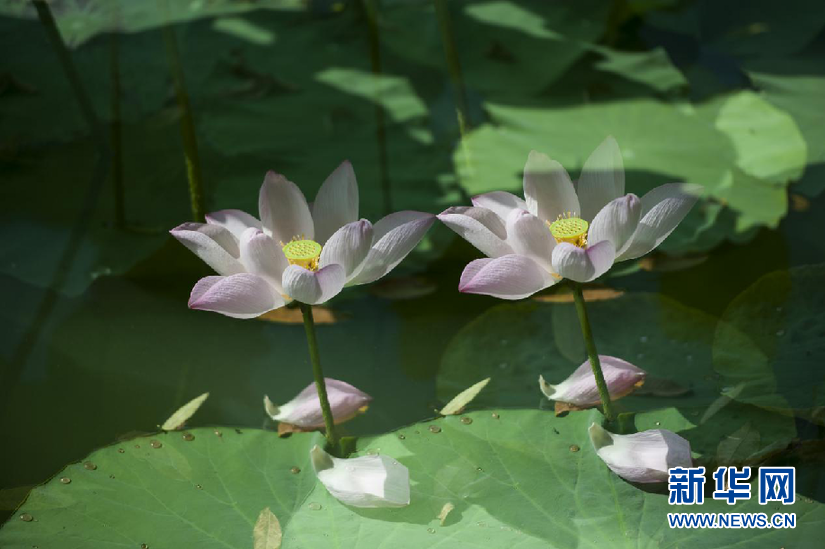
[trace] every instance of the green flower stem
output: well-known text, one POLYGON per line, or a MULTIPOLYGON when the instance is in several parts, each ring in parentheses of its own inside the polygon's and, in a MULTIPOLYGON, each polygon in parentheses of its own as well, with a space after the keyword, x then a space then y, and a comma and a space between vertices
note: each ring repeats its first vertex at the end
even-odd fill
POLYGON ((124 176, 122 130, 121 105, 121 88, 119 64, 119 40, 118 33, 111 33, 110 52, 110 70, 112 87, 111 104, 111 118, 110 125, 111 129, 112 169, 112 175, 114 186, 115 225, 120 229, 125 228, 125 195, 124 176))
POLYGON ((83 117, 95 141, 104 157, 108 156, 108 145, 88 95, 85 90, 67 47, 58 29, 53 15, 47 2, 43 0, 34 0, 33 4, 37 12, 38 17, 45 30, 64 72, 79 106, 83 117))
MULTIPOLYGON (((384 215, 392 213, 392 200, 388 164, 385 112, 383 106, 379 100, 380 89, 376 80, 375 114, 376 120, 376 138, 378 150, 379 178, 382 190, 384 215)), ((378 0, 363 0, 363 5, 368 25, 371 68, 373 75, 378 79, 382 74, 382 65, 380 51, 380 41, 378 23, 378 0)))
POLYGON ((168 24, 163 26, 163 35, 167 50, 167 55, 170 67, 176 97, 180 113, 180 127, 184 149, 192 215, 193 221, 200 222, 205 221, 203 183, 196 135, 192 113, 188 95, 185 84, 184 74, 180 59, 173 27, 168 24))
POLYGON ((608 421, 612 421, 615 417, 612 406, 608 389, 602 371, 598 354, 592 332, 587 313, 581 284, 577 283, 572 283, 575 303, 587 352, 602 404, 603 411, 608 421))
POLYGON ((300 304, 301 308, 313 372, 314 379, 324 419, 327 440, 331 449, 335 452, 339 440, 336 433, 335 428, 334 421, 327 394, 318 348, 314 322, 312 311, 312 306, 307 304, 300 304))
POLYGON ((469 128, 470 124, 466 88, 463 80, 458 53, 456 48, 449 10, 446 0, 434 0, 435 9, 441 34, 450 76, 457 95, 458 115, 462 131, 469 128))

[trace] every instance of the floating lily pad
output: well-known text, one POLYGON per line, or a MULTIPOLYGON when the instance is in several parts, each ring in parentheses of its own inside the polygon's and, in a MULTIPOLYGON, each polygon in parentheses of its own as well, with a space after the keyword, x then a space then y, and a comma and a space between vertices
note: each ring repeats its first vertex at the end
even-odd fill
POLYGON ((825 421, 821 411, 825 403, 825 381, 822 375, 821 366, 825 357, 825 292, 822 288, 822 281, 825 277, 825 267, 821 264, 767 274, 742 293, 728 306, 717 329, 713 349, 714 368, 723 376, 732 398, 738 401, 785 412, 792 411, 819 422, 825 421))
MULTIPOLYGON (((655 428, 656 422, 673 430, 689 429, 687 437, 694 443, 694 451, 708 461, 715 459, 718 442, 750 421, 761 434, 759 449, 777 441, 787 443, 797 434, 793 419, 787 414, 767 413, 755 407, 739 406, 720 407, 712 420, 707 418, 709 409, 717 405, 722 393, 729 388, 713 368, 712 345, 717 323, 715 318, 664 297, 648 294, 626 294, 614 299, 587 303, 588 311, 599 353, 619 357, 644 369, 651 378, 663 380, 679 387, 678 391, 641 392, 631 394, 613 404, 620 411, 636 411, 639 429, 655 428), (632 322, 620 320, 632 316, 632 322)), ((563 380, 587 358, 574 304, 525 302, 499 305, 489 310, 464 327, 453 339, 445 352, 437 380, 439 398, 446 399, 479 377, 490 376, 491 382, 473 403, 478 406, 550 407, 539 389, 538 376, 542 375, 550 384, 563 380)))
MULTIPOLYGON (((35 488, 17 514, 0 531, 3 547, 45 546, 57 536, 74 547, 121 545, 226 547, 249 548, 261 509, 269 508, 281 525, 283 549, 314 548, 332 544, 355 549, 372 548, 389 540, 401 547, 427 547, 447 539, 450 547, 466 549, 484 546, 557 547, 561 548, 604 547, 620 539, 663 546, 762 548, 766 544, 799 546, 812 539, 825 515, 822 504, 797 495, 797 503, 779 510, 797 513, 795 530, 763 530, 758 537, 744 539, 740 530, 685 530, 667 528, 668 495, 639 490, 611 473, 591 447, 586 427, 601 416, 593 411, 555 419, 550 412, 515 410, 494 413, 484 411, 413 425, 394 433, 359 441, 359 454, 380 453, 393 457, 410 469, 411 505, 395 509, 359 509, 346 507, 330 496, 311 471, 308 448, 321 440, 319 435, 295 435, 286 441, 261 430, 204 429, 142 437, 94 452, 82 462, 70 465, 44 486, 35 488), (454 507, 442 520, 443 511, 448 504, 454 507)), ((727 503, 707 498, 702 512, 730 512, 727 503)), ((754 498, 737 504, 735 512, 765 512, 754 498)), ((797 490, 809 490, 807 484, 798 481, 797 490)))

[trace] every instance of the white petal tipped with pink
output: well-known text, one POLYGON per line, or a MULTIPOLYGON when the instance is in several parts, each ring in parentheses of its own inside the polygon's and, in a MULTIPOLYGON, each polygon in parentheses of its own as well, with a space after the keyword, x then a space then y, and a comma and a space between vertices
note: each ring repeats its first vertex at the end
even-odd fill
POLYGON ((410 492, 409 469, 394 459, 385 455, 368 455, 356 458, 344 459, 335 458, 317 446, 310 449, 310 456, 316 475, 332 496, 345 505, 364 508, 395 507, 402 507, 410 504, 410 492))
MULTIPOLYGON (((589 361, 585 361, 566 379, 559 384, 553 385, 546 382, 542 376, 539 377, 540 388, 546 397, 551 400, 573 404, 579 407, 595 406, 601 403, 600 397, 589 361)), ((615 400, 624 396, 643 383, 646 376, 646 372, 632 364, 616 357, 604 355, 599 355, 602 372, 611 398, 615 400)))
MULTIPOLYGON (((272 403, 267 396, 264 397, 265 411, 274 420, 295 425, 304 429, 312 429, 324 427, 324 420, 316 387, 311 383, 294 398, 285 404, 279 406, 272 403)), ((368 405, 373 398, 348 383, 330 378, 325 378, 325 384, 332 414, 336 424, 352 418, 362 408, 368 405)))
POLYGON ((664 429, 649 430, 629 435, 618 435, 609 432, 594 422, 589 429, 590 439, 598 455, 613 472, 631 482, 642 483, 665 482, 668 477, 668 469, 675 467, 692 467, 692 462, 690 445, 688 441, 671 431, 664 429))

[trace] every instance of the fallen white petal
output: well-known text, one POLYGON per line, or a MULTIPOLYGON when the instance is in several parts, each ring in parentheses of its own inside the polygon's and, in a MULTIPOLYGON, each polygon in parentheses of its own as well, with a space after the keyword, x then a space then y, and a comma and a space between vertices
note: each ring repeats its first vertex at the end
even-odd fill
POLYGON ((590 439, 598 455, 613 472, 631 482, 643 483, 664 482, 668 477, 668 469, 675 467, 692 467, 692 462, 690 446, 689 441, 666 429, 649 430, 629 435, 618 435, 609 432, 594 422, 589 429, 590 439))
POLYGON ((370 455, 348 459, 341 459, 333 457, 316 445, 310 451, 311 460, 317 476, 333 497, 346 505, 369 508, 386 507, 402 507, 410 504, 410 491, 409 470, 393 458, 383 455, 370 455))

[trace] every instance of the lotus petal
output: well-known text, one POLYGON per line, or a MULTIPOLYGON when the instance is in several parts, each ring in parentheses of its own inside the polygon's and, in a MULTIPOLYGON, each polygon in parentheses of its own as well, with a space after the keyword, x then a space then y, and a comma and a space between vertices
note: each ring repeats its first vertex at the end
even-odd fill
POLYGON ((387 455, 369 455, 348 459, 340 459, 331 456, 315 445, 310 452, 312 464, 318 478, 330 493, 334 497, 346 505, 365 508, 389 507, 403 507, 410 503, 410 492, 409 469, 387 455))
MULTIPOLYGON (((316 388, 314 383, 309 385, 290 401, 280 406, 275 406, 265 395, 264 402, 266 411, 274 420, 299 426, 304 429, 320 428, 324 426, 324 421, 316 388)), ((355 416, 357 412, 371 401, 372 397, 345 382, 329 378, 325 378, 328 399, 334 420, 336 424, 343 422, 355 416)))
POLYGON ((688 441, 667 429, 656 429, 628 435, 618 435, 609 432, 594 422, 589 429, 591 441, 598 455, 613 472, 631 482, 643 483, 664 482, 668 477, 668 469, 675 467, 692 467, 692 462, 690 445, 688 441))
MULTIPOLYGON (((587 360, 578 367, 567 379, 556 385, 548 384, 541 375, 539 380, 542 391, 548 399, 573 404, 579 407, 588 407, 600 404, 601 400, 589 360, 587 360)), ((635 388, 643 383, 646 375, 645 371, 625 361, 615 357, 604 355, 599 355, 602 371, 611 399, 615 400, 628 394, 635 388)))

